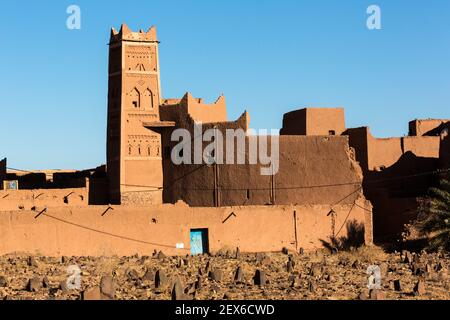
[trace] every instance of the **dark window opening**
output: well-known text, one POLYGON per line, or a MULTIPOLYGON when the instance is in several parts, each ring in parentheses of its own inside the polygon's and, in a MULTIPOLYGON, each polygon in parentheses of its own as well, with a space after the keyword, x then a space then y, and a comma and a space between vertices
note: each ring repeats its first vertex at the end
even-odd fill
POLYGON ((336 135, 336 131, 332 130, 330 130, 329 133, 329 135, 334 136, 336 135))
POLYGON ((250 191, 248 188, 247 193, 247 199, 250 199, 251 193, 250 195, 250 191))

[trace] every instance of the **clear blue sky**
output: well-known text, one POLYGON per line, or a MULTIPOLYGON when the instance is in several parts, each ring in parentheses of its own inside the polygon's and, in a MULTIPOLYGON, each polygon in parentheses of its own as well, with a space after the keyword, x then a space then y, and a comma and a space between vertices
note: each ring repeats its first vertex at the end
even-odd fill
POLYGON ((450 0, 348 0, 344 1, 326 0, 163 0, 121 1, 85 0, 61 1, 45 0, 39 1, 2 1, 0 13, 0 98, 2 134, 0 141, 0 157, 7 157, 10 167, 29 169, 80 169, 92 167, 105 163, 106 135, 107 58, 110 28, 125 22, 134 30, 157 25, 160 44, 161 73, 164 98, 181 97, 186 91, 213 102, 223 91, 227 98, 230 121, 246 110, 250 111, 252 128, 280 129, 283 113, 306 106, 346 107, 347 127, 370 126, 374 134, 379 137, 400 136, 407 133, 407 121, 417 118, 450 118, 450 0), (372 4, 380 5, 382 12, 382 31, 369 31, 366 27, 366 8, 372 4), (82 12, 82 30, 72 32, 66 28, 66 8, 71 4, 79 5, 82 12))

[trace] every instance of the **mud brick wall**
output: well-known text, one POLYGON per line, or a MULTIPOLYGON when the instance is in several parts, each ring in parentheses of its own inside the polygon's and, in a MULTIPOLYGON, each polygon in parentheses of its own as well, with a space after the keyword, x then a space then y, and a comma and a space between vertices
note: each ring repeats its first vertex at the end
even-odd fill
POLYGON ((182 203, 175 205, 164 205, 148 207, 127 207, 121 206, 110 208, 101 206, 93 207, 50 208, 36 219, 36 212, 28 211, 0 212, 0 255, 16 252, 36 253, 51 256, 75 256, 152 255, 154 250, 162 250, 165 254, 184 256, 190 252, 190 230, 208 228, 209 240, 209 251, 214 252, 226 248, 234 249, 238 247, 244 252, 276 252, 285 247, 292 250, 322 248, 334 231, 338 238, 350 238, 361 237, 368 244, 372 243, 371 204, 363 199, 358 199, 355 205, 340 205, 333 208, 335 212, 334 227, 329 205, 295 206, 261 206, 210 208, 192 208, 182 203), (184 248, 177 249, 177 244, 183 244, 184 248))

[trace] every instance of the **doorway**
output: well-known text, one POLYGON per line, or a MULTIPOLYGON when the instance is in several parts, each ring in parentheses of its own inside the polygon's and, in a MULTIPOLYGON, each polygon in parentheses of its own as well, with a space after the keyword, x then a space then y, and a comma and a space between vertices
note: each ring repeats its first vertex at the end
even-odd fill
POLYGON ((205 254, 209 252, 208 230, 209 229, 192 229, 190 232, 190 241, 191 255, 198 255, 205 254))

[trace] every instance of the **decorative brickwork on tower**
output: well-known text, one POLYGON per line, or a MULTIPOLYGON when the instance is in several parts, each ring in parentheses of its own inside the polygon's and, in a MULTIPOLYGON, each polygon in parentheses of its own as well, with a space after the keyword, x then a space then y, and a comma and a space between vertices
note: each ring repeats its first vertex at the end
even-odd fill
POLYGON ((160 72, 159 68, 158 43, 155 26, 146 31, 133 32, 124 24, 118 33, 114 28, 111 32, 109 55, 109 78, 107 148, 107 161, 110 195, 111 202, 119 204, 130 204, 135 203, 158 204, 162 202, 162 194, 159 189, 163 184, 161 149, 161 135, 157 128, 160 121, 159 108, 161 100, 160 72), (142 123, 153 123, 151 127, 144 127, 142 123))

